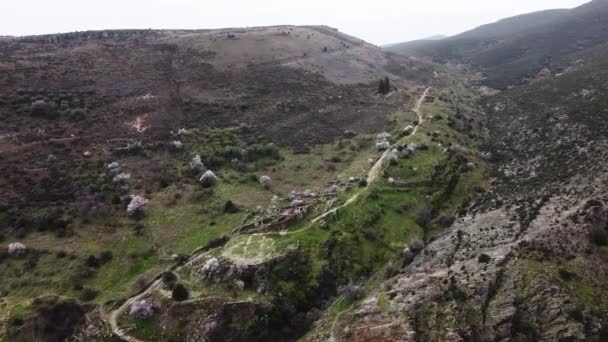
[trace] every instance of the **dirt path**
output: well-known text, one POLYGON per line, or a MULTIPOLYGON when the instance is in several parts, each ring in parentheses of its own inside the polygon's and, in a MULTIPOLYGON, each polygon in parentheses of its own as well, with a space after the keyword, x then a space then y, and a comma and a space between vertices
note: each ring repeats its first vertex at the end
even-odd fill
MULTIPOLYGON (((141 293, 132 297, 127 300, 119 307, 108 314, 105 319, 110 325, 112 332, 121 339, 128 342, 142 342, 126 333, 118 324, 118 320, 121 315, 128 310, 133 303, 144 298, 150 294, 161 285, 161 279, 156 279, 141 293)), ((381 156, 370 169, 367 176, 367 184, 365 188, 352 196, 340 206, 333 208, 318 216, 312 219, 310 224, 303 228, 295 231, 285 232, 279 233, 282 235, 289 235, 299 233, 311 228, 322 219, 355 202, 359 197, 363 193, 367 190, 372 182, 377 178, 381 171, 384 162, 392 147, 383 152, 381 156)), ((424 118, 421 112, 421 106, 431 88, 429 87, 424 92, 417 102, 413 110, 417 113, 418 119, 418 123, 410 136, 416 134, 420 125, 424 122, 424 118)), ((173 271, 177 271, 202 256, 208 253, 208 251, 191 254, 188 262, 181 266, 174 268, 173 271)), ((332 324, 330 341, 336 341, 334 335, 334 329, 340 316, 350 310, 350 309, 337 315, 332 324)), ((253 235, 265 235, 273 233, 259 233, 253 235)))
MULTIPOLYGON (((367 177, 367 184, 364 189, 354 194, 341 205, 332 209, 312 219, 311 224, 301 229, 294 231, 279 233, 282 235, 288 235, 302 232, 312 227, 321 220, 343 208, 348 206, 357 200, 361 194, 367 191, 372 182, 376 179, 382 170, 382 166, 393 146, 386 150, 385 150, 369 171, 367 177)), ((424 122, 424 118, 420 110, 423 102, 431 89, 429 86, 424 92, 417 102, 413 110, 418 115, 418 125, 416 125, 410 136, 412 136, 416 134, 420 125, 424 122)))
MULTIPOLYGON (((341 208, 342 208, 353 202, 358 198, 360 194, 364 192, 377 177, 382 169, 382 164, 392 147, 384 152, 381 157, 370 170, 367 179, 368 182, 366 188, 353 196, 341 206, 333 209, 329 212, 322 215, 318 219, 327 216, 330 212, 334 212, 341 208)), ((421 107, 428 94, 431 89, 429 86, 418 100, 414 109, 418 117, 418 125, 416 125, 410 136, 412 136, 416 134, 419 128, 425 120, 421 112, 421 107)), ((336 315, 331 325, 329 342, 336 342, 335 329, 340 317, 344 314, 352 310, 355 306, 350 306, 352 307, 336 315)), ((341 299, 340 296, 336 301, 341 299)))

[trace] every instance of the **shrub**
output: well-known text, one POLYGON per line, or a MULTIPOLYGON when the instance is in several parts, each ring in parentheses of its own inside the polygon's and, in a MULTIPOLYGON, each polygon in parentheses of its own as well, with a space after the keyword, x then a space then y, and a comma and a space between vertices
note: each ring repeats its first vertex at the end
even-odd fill
POLYGON ((445 228, 449 227, 454 223, 455 219, 455 217, 453 216, 441 216, 438 221, 441 227, 445 228))
POLYGON ((599 246, 604 246, 608 245, 608 234, 605 229, 598 227, 597 227, 592 230, 591 234, 591 238, 594 243, 599 246))
POLYGON ((156 308, 156 306, 152 303, 145 300, 138 300, 140 301, 136 301, 130 306, 129 315, 131 315, 140 318, 146 318, 151 316, 154 312, 156 308))
POLYGON ((262 176, 261 176, 259 180, 260 186, 261 184, 264 188, 265 189, 270 189, 271 185, 272 182, 270 177, 266 175, 262 176))
POLYGON ((410 247, 410 250, 415 254, 416 254, 423 250, 425 246, 425 242, 420 239, 417 239, 413 241, 410 247))
POLYGON ((87 287, 84 287, 80 295, 80 299, 85 302, 94 300, 98 295, 99 293, 99 291, 95 289, 87 287))
POLYGON ((199 181, 204 188, 208 188, 213 186, 217 182, 217 178, 215 174, 210 170, 208 170, 200 177, 199 181))
POLYGON ((127 207, 127 213, 131 216, 139 216, 143 213, 143 209, 148 202, 148 200, 140 196, 136 195, 134 196, 132 195, 129 203, 127 207))
POLYGON ((489 255, 485 254, 480 254, 478 257, 478 262, 483 263, 487 263, 491 261, 491 257, 489 255))
POLYGON ((100 266, 101 264, 100 260, 95 256, 94 255, 90 255, 86 260, 85 262, 86 266, 90 267, 91 268, 96 268, 100 266))
POLYGON ((225 203, 224 208, 224 213, 237 213, 239 212, 239 208, 231 201, 229 200, 225 203))
POLYGON ((112 260, 113 258, 113 254, 111 251, 107 250, 102 252, 101 251, 99 258, 99 262, 102 264, 104 264, 112 260))
POLYGON ((172 290, 175 286, 177 281, 177 277, 174 273, 170 271, 162 272, 161 279, 164 288, 172 290))
POLYGON ((345 286, 341 289, 340 294, 348 301, 355 301, 361 298, 363 294, 363 292, 360 286, 350 284, 345 286))
POLYGON ((178 301, 184 301, 188 299, 189 297, 189 293, 188 291, 183 284, 179 283, 177 283, 173 288, 172 292, 172 296, 173 300, 178 301))
POLYGON ((195 156, 190 163, 190 167, 193 172, 197 175, 202 173, 206 171, 206 168, 201 159, 200 155, 195 155, 195 156))
POLYGON ((432 218, 431 212, 427 209, 425 208, 421 208, 416 215, 416 223, 420 226, 424 228, 429 228, 432 218))
POLYGON ((576 274, 575 273, 565 269, 561 268, 560 268, 558 272, 561 279, 568 281, 572 280, 576 278, 576 274))
POLYGON ((381 79, 378 84, 378 89, 377 93, 380 94, 385 95, 389 93, 390 91, 391 86, 390 85, 390 80, 388 77, 384 77, 386 78, 381 79))
POLYGON ((85 110, 81 108, 77 108, 70 111, 70 119, 76 121, 84 120, 86 117, 86 112, 85 110))
POLYGON ((31 112, 33 116, 37 116, 46 117, 50 116, 52 113, 52 109, 53 109, 50 104, 45 101, 41 100, 37 100, 31 104, 31 112))

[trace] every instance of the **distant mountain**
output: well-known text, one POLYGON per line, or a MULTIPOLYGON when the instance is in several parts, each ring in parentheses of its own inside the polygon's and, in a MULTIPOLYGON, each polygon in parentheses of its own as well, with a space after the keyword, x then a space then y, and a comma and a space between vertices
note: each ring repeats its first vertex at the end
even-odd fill
POLYGON ((438 41, 419 41, 395 45, 385 49, 389 51, 433 59, 434 61, 443 63, 447 61, 467 63, 478 67, 489 74, 488 82, 491 86, 502 88, 533 76, 542 69, 559 70, 571 62, 574 54, 580 55, 581 52, 608 43, 608 1, 596 0, 577 8, 569 10, 552 10, 533 13, 505 19, 492 24, 482 26, 459 35, 438 41))

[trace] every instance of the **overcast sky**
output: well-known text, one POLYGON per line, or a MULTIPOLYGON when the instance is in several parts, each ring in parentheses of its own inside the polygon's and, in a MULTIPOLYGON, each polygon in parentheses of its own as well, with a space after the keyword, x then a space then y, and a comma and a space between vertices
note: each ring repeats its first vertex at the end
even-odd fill
POLYGON ((306 25, 323 24, 337 28, 341 31, 361 38, 375 44, 385 44, 422 38, 437 34, 452 35, 506 17, 551 8, 573 8, 589 0, 582 0, 367 0, 144 0, 1 0, 0 11, 0 35, 26 35, 103 29, 146 28, 179 28, 190 29, 259 26, 286 24, 306 25))

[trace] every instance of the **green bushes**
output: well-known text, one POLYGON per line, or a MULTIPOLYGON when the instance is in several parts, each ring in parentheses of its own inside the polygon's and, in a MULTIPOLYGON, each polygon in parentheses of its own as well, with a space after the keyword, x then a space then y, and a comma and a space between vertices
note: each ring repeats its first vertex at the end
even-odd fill
POLYGON ((200 155, 205 164, 208 168, 217 169, 223 167, 226 163, 230 163, 238 170, 243 170, 247 169, 246 164, 262 159, 281 159, 279 147, 271 143, 259 143, 257 137, 253 137, 248 139, 242 138, 239 134, 239 130, 235 128, 229 128, 227 129, 213 129, 204 131, 192 130, 189 134, 182 136, 185 141, 185 145, 189 148, 191 153, 200 155))
POLYGON ((173 287, 172 296, 173 300, 178 301, 184 301, 188 299, 189 297, 189 292, 183 284, 179 283, 178 283, 173 287))
POLYGON ((177 283, 177 278, 176 274, 170 271, 166 271, 168 272, 163 272, 161 276, 161 280, 163 285, 163 288, 170 290, 172 290, 176 287, 177 283))

